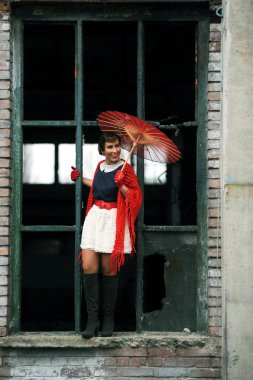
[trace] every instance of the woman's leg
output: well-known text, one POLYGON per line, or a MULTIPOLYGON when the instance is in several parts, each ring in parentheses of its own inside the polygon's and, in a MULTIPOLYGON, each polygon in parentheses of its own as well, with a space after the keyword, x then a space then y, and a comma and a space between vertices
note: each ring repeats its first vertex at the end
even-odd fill
POLYGON ((103 277, 103 285, 104 303, 104 307, 103 328, 101 334, 103 336, 111 336, 113 332, 114 326, 114 313, 116 302, 117 297, 118 281, 118 277, 116 271, 111 270, 110 265, 110 254, 101 254, 101 262, 103 277))
POLYGON ((86 329, 81 336, 84 338, 90 338, 98 335, 99 319, 98 321, 99 299, 99 283, 98 279, 99 261, 99 254, 91 250, 82 250, 82 265, 84 274, 83 275, 83 284, 86 302, 88 319, 86 329))
POLYGON ((81 252, 82 265, 83 271, 85 274, 89 274, 98 273, 99 269, 100 261, 100 255, 96 252, 94 250, 82 249, 81 252))

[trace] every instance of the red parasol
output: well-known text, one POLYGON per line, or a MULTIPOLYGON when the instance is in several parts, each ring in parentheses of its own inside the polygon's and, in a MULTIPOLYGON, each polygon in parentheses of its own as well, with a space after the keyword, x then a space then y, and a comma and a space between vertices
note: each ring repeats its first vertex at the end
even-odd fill
POLYGON ((130 151, 126 161, 127 162, 131 154, 137 152, 138 155, 149 160, 162 163, 173 163, 180 159, 181 155, 179 150, 172 140, 168 138, 165 134, 151 124, 136 117, 128 114, 116 111, 107 111, 99 114, 97 121, 99 126, 102 131, 106 132, 113 131, 121 137, 121 147, 130 151), (135 148, 139 145, 143 146, 134 152, 135 148))

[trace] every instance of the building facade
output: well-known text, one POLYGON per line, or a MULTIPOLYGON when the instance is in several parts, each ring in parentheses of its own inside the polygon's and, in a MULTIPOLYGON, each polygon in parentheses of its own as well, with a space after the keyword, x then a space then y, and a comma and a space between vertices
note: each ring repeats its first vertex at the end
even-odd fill
POLYGON ((245 2, 243 11, 240 0, 230 4, 217 1, 114 1, 110 2, 77 1, 31 2, 27 0, 0 2, 0 202, 0 377, 8 379, 204 379, 251 379, 252 339, 250 329, 251 293, 250 228, 251 224, 252 178, 249 165, 251 152, 250 99, 252 65, 251 28, 252 1, 245 2), (132 161, 144 194, 144 202, 137 224, 137 253, 121 272, 116 314, 116 331, 114 337, 83 340, 80 335, 85 321, 80 268, 76 259, 79 249, 80 233, 87 194, 80 184, 70 184, 66 174, 73 163, 83 170, 92 166, 97 137, 96 114, 107 109, 117 109, 150 120, 175 141, 182 153, 182 160, 174 165, 155 168, 139 159, 132 161), (243 147, 238 148, 238 128, 244 119, 243 147), (241 159, 235 158, 238 149, 241 159), (243 260, 238 263, 238 252, 243 260), (241 287, 240 277, 246 287, 241 287))

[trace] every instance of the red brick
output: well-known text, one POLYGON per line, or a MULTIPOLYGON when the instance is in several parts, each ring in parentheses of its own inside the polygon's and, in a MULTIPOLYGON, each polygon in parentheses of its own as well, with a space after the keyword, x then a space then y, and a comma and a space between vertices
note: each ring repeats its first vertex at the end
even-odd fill
POLYGON ((208 100, 213 101, 220 101, 221 97, 221 96, 220 92, 209 92, 208 95, 208 100))
POLYGON ((218 189, 220 188, 220 180, 218 179, 212 179, 208 181, 209 188, 213 188, 218 189))
POLYGON ((162 357, 149 357, 147 360, 147 366, 154 367, 159 367, 163 366, 164 360, 164 358, 162 357))
POLYGON ((7 246, 5 247, 0 247, 0 255, 4 255, 5 256, 9 255, 9 247, 7 246))
POLYGON ((10 160, 8 159, 0 159, 0 167, 3 168, 9 168, 10 166, 10 160))
POLYGON ((165 348, 153 347, 152 347, 147 349, 147 357, 162 357, 175 356, 176 354, 175 350, 173 349, 165 348))
POLYGON ((209 51, 212 52, 220 52, 221 50, 221 43, 219 42, 213 42, 209 43, 209 51))
POLYGON ((192 347, 193 348, 177 349, 176 351, 177 355, 181 357, 209 357, 216 356, 217 354, 217 352, 215 348, 211 349, 206 348, 192 347))

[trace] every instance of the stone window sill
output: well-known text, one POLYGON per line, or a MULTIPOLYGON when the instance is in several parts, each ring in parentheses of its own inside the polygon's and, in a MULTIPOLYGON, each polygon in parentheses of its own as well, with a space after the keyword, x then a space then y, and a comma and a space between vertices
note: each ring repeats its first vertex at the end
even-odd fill
POLYGON ((89 339, 84 339, 78 334, 69 332, 69 333, 61 332, 63 333, 43 333, 45 332, 35 333, 30 332, 28 333, 19 333, 4 337, 0 337, 0 347, 19 348, 136 348, 159 347, 175 349, 176 348, 201 348, 211 350, 218 346, 217 345, 215 338, 207 334, 189 333, 191 334, 181 333, 161 333, 147 332, 139 334, 135 333, 116 333, 111 337, 96 337, 89 339))

